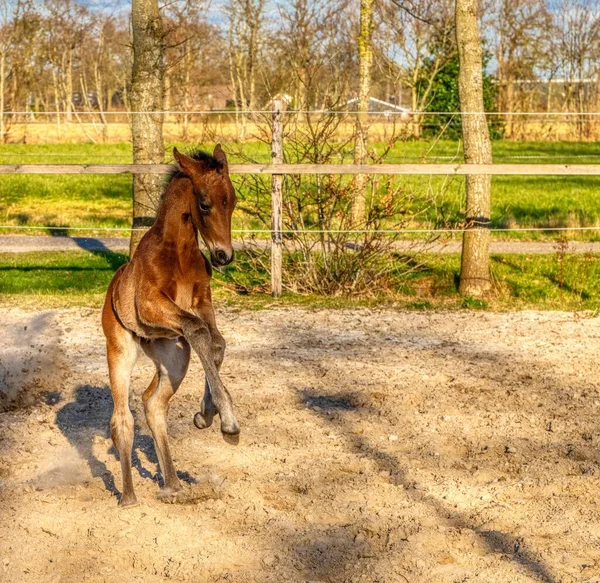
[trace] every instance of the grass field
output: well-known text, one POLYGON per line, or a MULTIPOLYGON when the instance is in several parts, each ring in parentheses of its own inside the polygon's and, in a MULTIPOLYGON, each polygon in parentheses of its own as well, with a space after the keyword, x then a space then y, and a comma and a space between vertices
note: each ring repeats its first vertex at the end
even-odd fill
MULTIPOLYGON (((0 224, 18 226, 30 225, 39 226, 128 228, 130 222, 132 177, 115 175, 67 176, 46 175, 0 176, 0 224)), ((600 177, 510 177, 493 177, 492 203, 493 227, 584 227, 600 225, 600 177)), ((129 163, 133 160, 130 144, 30 145, 0 145, 0 163, 129 163)), ((495 162, 534 163, 600 163, 600 144, 568 142, 512 142, 500 141, 493 144, 495 162)), ((434 221, 442 215, 449 224, 460 223, 465 181, 460 177, 438 177, 408 176, 395 179, 409 192, 417 194, 416 199, 434 198, 435 202, 423 216, 423 222, 434 221)), ((387 154, 386 163, 414 162, 447 162, 460 160, 461 152, 458 142, 409 141, 399 143, 387 154)), ((269 160, 269 149, 266 144, 247 143, 240 146, 244 155, 261 162, 269 160)), ((250 228, 259 226, 249 217, 238 211, 234 228, 250 228)), ((532 239, 556 236, 550 232, 501 235, 532 239)), ((577 234, 575 238, 592 240, 600 238, 592 231, 577 234)), ((384 146, 375 143, 374 150, 381 154, 384 146)), ((351 160, 352 153, 349 148, 344 157, 351 160)), ((240 157, 233 154, 230 159, 239 161, 240 157)))
MULTIPOLYGON (((458 255, 425 256, 421 259, 422 267, 407 277, 398 278, 390 287, 369 298, 354 299, 286 294, 276 302, 263 290, 268 289, 269 274, 265 272, 255 272, 250 275, 256 291, 246 289, 242 295, 236 291, 239 271, 247 269, 242 252, 235 263, 223 270, 215 270, 213 288, 217 302, 259 308, 276 303, 304 304, 316 307, 350 307, 360 305, 395 305, 413 309, 489 308, 498 310, 529 309, 596 310, 600 307, 600 263, 598 256, 560 254, 543 256, 509 255, 493 255, 491 268, 495 286, 494 292, 488 300, 481 301, 460 297, 456 288, 460 264, 458 255)), ((40 307, 48 305, 100 305, 109 282, 115 270, 128 259, 125 255, 109 252, 43 252, 12 254, 0 253, 0 303, 32 304, 40 307)))

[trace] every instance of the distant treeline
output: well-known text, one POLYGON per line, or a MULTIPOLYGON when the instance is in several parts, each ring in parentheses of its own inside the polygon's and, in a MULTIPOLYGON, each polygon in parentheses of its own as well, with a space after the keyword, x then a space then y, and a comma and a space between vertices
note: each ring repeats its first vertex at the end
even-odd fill
MULTIPOLYGON (((171 0, 162 6, 166 63, 165 109, 183 111, 214 109, 252 110, 268 107, 274 96, 285 96, 291 108, 302 110, 344 107, 357 93, 357 55, 358 1, 346 0, 227 0, 209 10, 209 0, 171 0)), ((75 121, 78 111, 96 111, 101 118, 104 112, 129 109, 132 52, 128 15, 92 9, 82 0, 0 0, 0 113, 20 111, 61 111, 67 120, 75 121)), ((481 16, 486 52, 486 107, 496 111, 558 111, 583 112, 600 110, 600 4, 586 0, 481 0, 481 16)), ((383 0, 376 2, 372 96, 417 111, 454 111, 457 107, 457 59, 452 0, 383 0)), ((4 135, 9 117, 0 131, 4 135)))

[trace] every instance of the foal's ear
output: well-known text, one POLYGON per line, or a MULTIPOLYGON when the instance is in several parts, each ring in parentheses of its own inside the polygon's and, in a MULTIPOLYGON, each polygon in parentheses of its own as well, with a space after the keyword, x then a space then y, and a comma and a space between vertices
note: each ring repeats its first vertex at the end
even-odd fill
POLYGON ((191 158, 179 152, 175 146, 173 152, 174 158, 182 172, 188 176, 190 176, 196 172, 197 172, 196 162, 191 158))
POLYGON ((220 143, 217 143, 215 147, 213 152, 213 156, 222 166, 225 172, 228 173, 228 163, 226 155, 222 148, 220 143))

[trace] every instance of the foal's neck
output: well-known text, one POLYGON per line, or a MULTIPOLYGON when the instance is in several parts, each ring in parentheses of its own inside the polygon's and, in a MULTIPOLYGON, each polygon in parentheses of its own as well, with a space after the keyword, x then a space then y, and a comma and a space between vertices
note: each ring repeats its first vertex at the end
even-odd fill
POLYGON ((158 210, 155 224, 164 241, 174 242, 180 245, 192 244, 198 247, 198 230, 197 219, 198 215, 196 199, 191 182, 187 177, 174 177, 168 185, 158 210))

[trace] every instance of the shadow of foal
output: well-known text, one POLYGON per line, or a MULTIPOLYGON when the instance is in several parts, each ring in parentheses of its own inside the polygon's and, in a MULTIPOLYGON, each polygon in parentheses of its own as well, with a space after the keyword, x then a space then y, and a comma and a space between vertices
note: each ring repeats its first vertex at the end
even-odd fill
MULTIPOLYGON (((115 496, 120 497, 121 493, 116 487, 114 477, 112 473, 103 462, 94 455, 93 449, 94 437, 99 436, 105 439, 110 438, 110 422, 113 406, 110 390, 106 387, 100 387, 88 385, 80 385, 76 391, 75 400, 65 404, 56 414, 56 424, 60 430, 70 443, 87 462, 93 477, 102 479, 105 489, 115 496)), ((139 425, 135 422, 132 464, 142 478, 161 483, 162 481, 159 471, 158 460, 151 437, 140 432, 139 425), (153 472, 144 467, 137 452, 142 452, 155 467, 153 472)), ((196 484, 197 480, 187 472, 178 472, 179 478, 189 484, 196 484)), ((108 452, 118 459, 118 453, 112 444, 108 452)))

